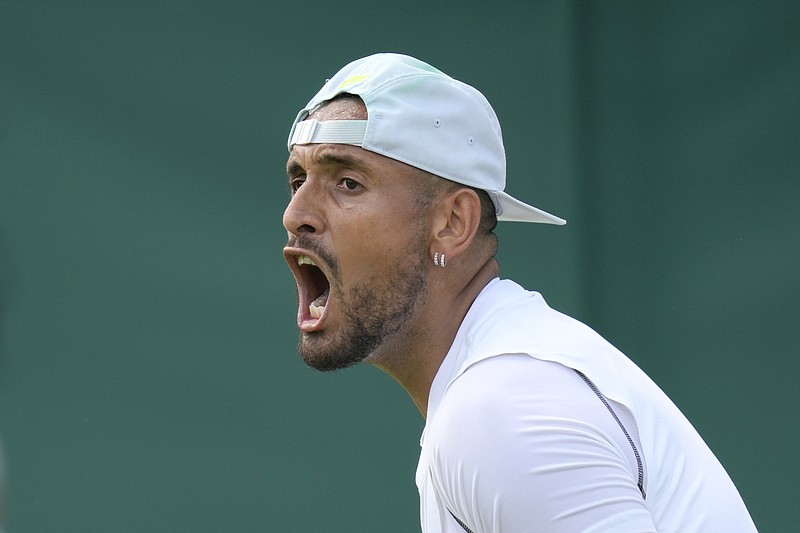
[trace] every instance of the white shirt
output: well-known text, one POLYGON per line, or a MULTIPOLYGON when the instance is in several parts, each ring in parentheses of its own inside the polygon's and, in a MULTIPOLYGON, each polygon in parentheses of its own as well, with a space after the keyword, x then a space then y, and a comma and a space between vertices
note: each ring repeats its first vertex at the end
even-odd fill
POLYGON ((753 532, 755 527, 731 479, 695 430, 665 394, 632 362, 587 326, 549 308, 539 293, 529 292, 509 280, 490 282, 474 302, 432 384, 416 479, 421 499, 421 520, 423 533, 465 533, 451 513, 475 533, 570 532, 753 532))

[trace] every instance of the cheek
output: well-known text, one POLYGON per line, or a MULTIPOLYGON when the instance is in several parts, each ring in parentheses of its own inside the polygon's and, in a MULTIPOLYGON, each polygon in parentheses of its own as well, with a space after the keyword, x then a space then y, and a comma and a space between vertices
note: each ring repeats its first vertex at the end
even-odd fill
POLYGON ((357 283, 386 280, 388 276, 397 269, 397 265, 406 262, 411 254, 417 254, 421 246, 419 242, 421 236, 418 226, 420 220, 409 217, 399 217, 395 214, 371 217, 356 225, 351 226, 348 231, 342 232, 335 247, 340 253, 339 257, 342 267, 342 278, 357 283))

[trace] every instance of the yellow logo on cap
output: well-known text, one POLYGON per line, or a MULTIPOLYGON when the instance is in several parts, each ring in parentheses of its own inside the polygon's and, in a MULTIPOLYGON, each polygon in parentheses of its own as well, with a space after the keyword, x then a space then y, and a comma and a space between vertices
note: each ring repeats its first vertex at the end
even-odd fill
POLYGON ((363 74, 359 75, 354 75, 346 79, 338 85, 338 89, 342 89, 354 84, 358 83, 368 78, 368 75, 363 74))

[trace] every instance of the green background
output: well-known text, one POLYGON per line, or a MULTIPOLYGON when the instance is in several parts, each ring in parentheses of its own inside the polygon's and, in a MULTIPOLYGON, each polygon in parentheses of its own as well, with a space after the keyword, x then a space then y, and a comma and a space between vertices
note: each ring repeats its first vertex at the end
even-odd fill
POLYGON ((570 221, 562 228, 510 223, 500 226, 502 274, 543 293, 552 305, 592 325, 652 375, 694 423, 729 471, 762 531, 788 531, 796 527, 800 294, 800 8, 796 2, 375 2, 203 2, 0 1, 0 437, 5 458, 6 532, 419 531, 414 477, 422 419, 400 386, 369 366, 326 376, 307 369, 296 357, 294 285, 282 258, 286 134, 295 113, 341 65, 377 50, 411 53, 480 88, 495 105, 506 135, 510 192, 570 221))

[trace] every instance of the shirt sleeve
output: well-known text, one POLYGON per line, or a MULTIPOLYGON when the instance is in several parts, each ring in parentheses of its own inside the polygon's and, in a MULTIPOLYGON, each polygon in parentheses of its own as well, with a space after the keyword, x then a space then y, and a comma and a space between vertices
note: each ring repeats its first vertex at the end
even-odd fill
POLYGON ((541 532, 560 533, 589 532, 656 532, 653 521, 637 485, 637 473, 632 450, 619 426, 602 403, 574 371, 559 364, 537 360, 527 355, 511 354, 497 356, 475 363, 450 385, 435 416, 429 437, 433 440, 432 480, 444 504, 475 533, 541 532))

